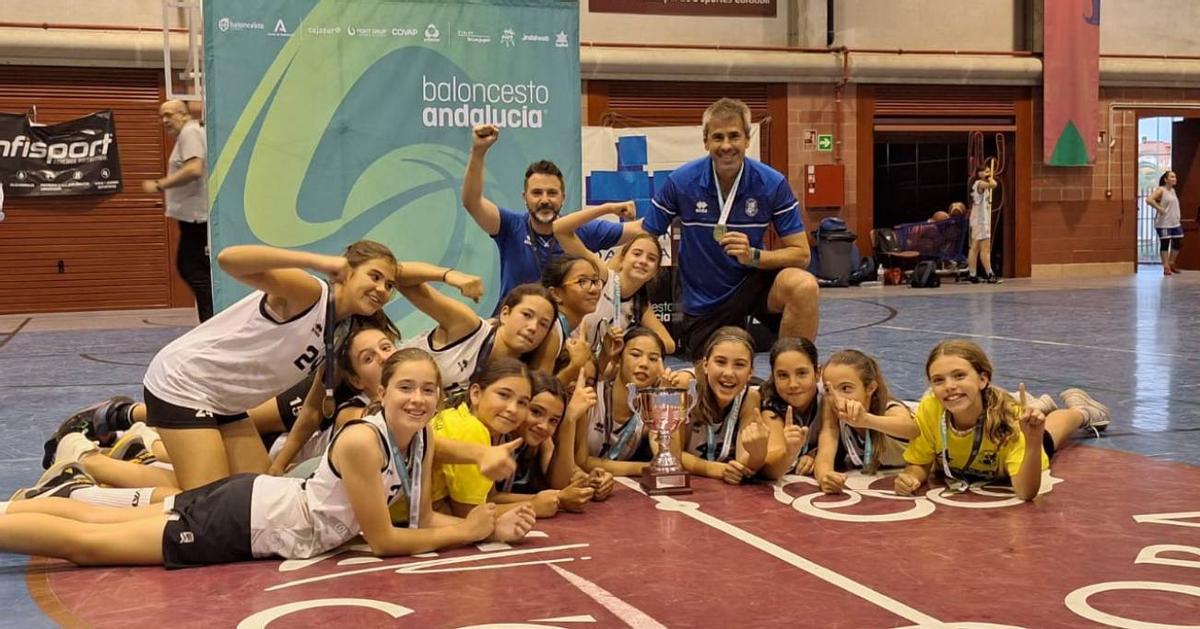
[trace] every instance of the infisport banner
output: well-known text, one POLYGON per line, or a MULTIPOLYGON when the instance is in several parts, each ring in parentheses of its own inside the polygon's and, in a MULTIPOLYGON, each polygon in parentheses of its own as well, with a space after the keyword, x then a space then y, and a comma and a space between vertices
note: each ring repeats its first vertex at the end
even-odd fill
POLYGON ((1056 0, 1044 2, 1043 158, 1048 166, 1085 166, 1094 162, 1099 110, 1099 52, 1101 0, 1056 0))
MULTIPOLYGON (((494 243, 461 206, 460 192, 475 123, 492 123, 501 127, 500 141, 487 153, 485 195, 500 206, 523 212, 523 173, 530 162, 548 158, 561 166, 567 183, 565 211, 579 207, 580 190, 571 184, 580 181, 580 88, 577 2, 557 0, 348 1, 344 0, 205 0, 206 95, 213 254, 232 244, 255 243, 335 254, 357 239, 368 238, 387 244, 401 259, 424 260, 481 276, 489 289, 476 310, 489 314, 498 296, 498 255, 494 243)), ((386 309, 407 335, 430 324, 405 301, 398 298, 386 309)), ((222 273, 214 273, 214 298, 218 308, 229 305, 249 290, 222 273)))
POLYGON ((0 113, 0 180, 7 194, 13 196, 54 196, 119 193, 122 188, 121 175, 115 128, 112 111, 100 111, 81 118, 50 125, 33 125, 25 114, 0 113))

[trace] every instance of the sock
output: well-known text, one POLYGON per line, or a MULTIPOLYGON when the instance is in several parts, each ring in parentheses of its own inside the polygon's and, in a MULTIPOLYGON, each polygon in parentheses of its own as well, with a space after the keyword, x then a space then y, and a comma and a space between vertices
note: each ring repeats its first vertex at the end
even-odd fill
POLYGON ((0 501, 0 515, 4 515, 7 511, 8 507, 10 503, 9 501, 0 501))
POLYGON ((69 498, 90 504, 114 507, 132 507, 143 506, 151 503, 154 488, 140 488, 136 489, 95 487, 86 487, 71 492, 69 498))

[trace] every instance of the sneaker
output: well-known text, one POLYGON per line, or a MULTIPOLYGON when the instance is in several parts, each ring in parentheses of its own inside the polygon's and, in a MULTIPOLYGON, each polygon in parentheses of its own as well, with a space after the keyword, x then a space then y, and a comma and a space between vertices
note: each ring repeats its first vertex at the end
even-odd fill
POLYGON ((71 433, 84 433, 91 440, 95 440, 106 446, 111 445, 115 438, 115 431, 121 428, 116 425, 119 412, 135 403, 132 399, 126 396, 114 396, 75 412, 61 424, 52 437, 44 443, 44 453, 42 464, 44 469, 49 468, 54 461, 54 453, 60 439, 71 433))
POLYGON ((967 279, 968 283, 977 284, 981 283, 981 279, 976 275, 968 274, 967 279))
POLYGON ((1048 415, 1059 408, 1051 395, 1047 394, 1042 395, 1031 399, 1027 402, 1029 407, 1039 411, 1044 415, 1048 415))
POLYGON ((66 462, 54 465, 43 475, 33 487, 19 490, 11 496, 10 500, 20 500, 50 497, 69 498, 71 493, 78 489, 96 486, 95 480, 82 469, 76 462, 66 462))
MULTIPOLYGON (((68 463, 78 463, 86 454, 99 451, 99 444, 88 439, 83 433, 67 433, 59 442, 56 448, 53 461, 54 465, 68 463)), ((53 465, 48 469, 54 469, 53 465)))
POLYGON ((1080 410, 1084 417, 1084 424, 1080 427, 1092 430, 1098 438, 1099 433, 1107 428, 1110 422, 1111 413, 1108 407, 1098 402, 1082 389, 1076 388, 1069 388, 1059 394, 1068 409, 1080 410))
POLYGON ((143 422, 137 422, 117 440, 108 453, 111 458, 128 461, 133 459, 143 452, 150 452, 153 444, 160 440, 158 433, 143 422))
POLYGON ((994 274, 988 274, 985 279, 986 283, 993 284, 998 284, 1003 283, 1003 280, 998 276, 994 274))

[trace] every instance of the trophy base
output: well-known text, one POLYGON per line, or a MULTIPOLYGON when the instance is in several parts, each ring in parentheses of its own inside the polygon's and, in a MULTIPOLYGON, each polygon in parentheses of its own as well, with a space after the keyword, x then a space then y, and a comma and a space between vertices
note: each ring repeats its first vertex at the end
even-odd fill
POLYGON ((648 467, 639 480, 641 486, 647 495, 676 495, 689 494, 693 492, 690 486, 690 478, 687 472, 682 471, 676 472, 656 472, 648 467))

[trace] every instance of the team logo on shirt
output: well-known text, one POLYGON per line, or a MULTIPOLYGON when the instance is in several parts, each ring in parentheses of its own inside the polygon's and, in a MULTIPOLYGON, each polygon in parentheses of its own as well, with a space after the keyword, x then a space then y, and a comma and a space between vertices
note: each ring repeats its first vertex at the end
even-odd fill
POLYGON ((315 323, 312 329, 313 334, 318 337, 321 337, 323 332, 323 325, 319 322, 315 323))
POLYGON ((748 198, 745 204, 745 211, 746 215, 751 217, 755 216, 758 212, 758 206, 756 198, 748 198))
POLYGON ((708 205, 706 201, 697 201, 695 208, 695 212, 702 214, 707 213, 708 209, 708 205))

